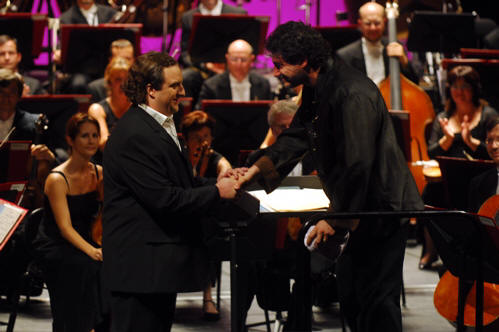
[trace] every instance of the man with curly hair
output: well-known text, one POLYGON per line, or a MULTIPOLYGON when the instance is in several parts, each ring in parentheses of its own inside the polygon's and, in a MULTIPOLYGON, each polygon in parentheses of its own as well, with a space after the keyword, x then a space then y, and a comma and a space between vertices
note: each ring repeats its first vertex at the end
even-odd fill
POLYGON ((104 279, 111 292, 111 332, 149 331, 154 332, 170 332, 175 308, 176 292, 201 291, 207 284, 208 261, 201 233, 203 217, 209 214, 221 199, 235 198, 235 179, 221 176, 218 181, 194 178, 189 160, 178 139, 172 115, 178 111, 180 97, 184 95, 181 69, 173 58, 163 53, 152 52, 139 56, 129 71, 123 90, 133 104, 116 125, 104 151, 104 190, 103 231, 104 279))
MULTIPOLYGON (((267 191, 272 191, 305 154, 311 153, 325 192, 331 201, 331 211, 344 212, 418 210, 423 208, 418 191, 396 139, 388 111, 376 85, 364 75, 337 59, 330 56, 330 50, 327 43, 317 31, 299 22, 287 22, 276 29, 269 37, 266 45, 274 63, 274 75, 287 81, 292 86, 303 84, 302 102, 289 128, 282 132, 275 143, 249 168, 242 181, 250 181, 257 178, 267 191)), ((353 220, 335 219, 319 221, 306 240, 308 245, 317 246, 336 233, 350 232, 350 239, 344 254, 337 260, 337 273, 340 302, 352 331, 402 331, 401 314, 399 300, 401 289, 407 220, 380 218, 353 220)))

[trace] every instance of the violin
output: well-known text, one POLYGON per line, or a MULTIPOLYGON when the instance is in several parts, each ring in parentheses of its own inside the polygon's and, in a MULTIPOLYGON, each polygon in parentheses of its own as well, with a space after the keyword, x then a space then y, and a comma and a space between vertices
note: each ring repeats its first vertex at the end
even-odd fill
MULTIPOLYGON (((434 304, 440 315, 452 322, 457 322, 458 306, 459 278, 453 275, 450 271, 446 271, 440 280, 435 290, 434 297, 434 304)), ((483 313, 483 325, 486 331, 499 331, 499 285, 491 283, 484 282, 483 313)), ((464 312, 464 326, 474 327, 476 324, 475 320, 476 316, 476 282, 474 282, 466 296, 464 312)), ((495 219, 499 211, 499 195, 495 195, 488 199, 481 207, 478 213, 480 215, 495 219)))
MULTIPOLYGON (((42 206, 43 206, 43 185, 50 170, 49 165, 44 163, 43 167, 39 167, 39 161, 35 158, 31 158, 31 166, 31 170, 29 174, 28 183, 20 205, 26 209, 33 210, 42 206)), ((43 134, 48 128, 48 117, 44 114, 40 114, 40 115, 35 122, 35 136, 32 142, 34 146, 41 144, 41 139, 43 134)))
MULTIPOLYGON (((210 146, 207 141, 204 141, 197 149, 194 153, 194 158, 199 158, 197 163, 193 166, 195 168, 197 176, 203 177, 205 176, 208 166, 208 162, 210 158, 214 151, 210 146)), ((190 162, 194 162, 194 159, 193 161, 190 162)))

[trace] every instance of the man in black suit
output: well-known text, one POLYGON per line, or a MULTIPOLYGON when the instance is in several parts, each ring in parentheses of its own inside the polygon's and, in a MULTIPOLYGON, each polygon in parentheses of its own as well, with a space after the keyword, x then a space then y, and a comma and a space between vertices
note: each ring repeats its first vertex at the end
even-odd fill
POLYGON ((186 95, 193 98, 194 105, 196 105, 201 86, 204 80, 212 74, 220 74, 224 70, 212 62, 204 63, 193 63, 188 52, 188 46, 191 34, 194 14, 210 15, 235 14, 246 15, 247 11, 242 8, 231 6, 226 4, 221 0, 201 0, 198 7, 188 11, 183 14, 181 22, 182 31, 181 44, 181 55, 179 59, 179 63, 184 69, 183 73, 186 95), (202 73, 198 70, 200 69, 204 72, 202 73))
POLYGON ((489 198, 495 195, 499 194, 498 180, 499 164, 499 117, 494 117, 488 121, 485 125, 487 135, 486 138, 486 145, 489 156, 495 162, 496 166, 488 171, 484 172, 484 173, 473 178, 470 183, 469 197, 468 200, 469 210, 472 212, 478 212, 482 204, 489 198))
POLYGON ((368 2, 359 8, 359 13, 358 26, 362 33, 363 37, 359 40, 345 46, 337 51, 337 55, 348 64, 364 73, 377 84, 389 75, 389 57, 398 57, 401 67, 401 72, 412 81, 417 84, 418 80, 414 70, 405 53, 403 46, 399 42, 388 43, 387 39, 383 36, 385 30, 386 20, 384 7, 374 2, 368 2))
POLYGON ((252 66, 255 58, 252 46, 244 40, 240 39, 231 43, 227 50, 226 56, 227 71, 221 74, 216 75, 208 79, 203 83, 195 109, 201 109, 202 101, 206 99, 226 99, 236 101, 265 100, 271 100, 272 98, 269 81, 264 77, 251 71, 252 66))
POLYGON ((175 307, 176 293, 202 290, 206 287, 208 263, 205 246, 202 241, 202 219, 223 199, 235 198, 236 181, 232 178, 222 177, 216 182, 194 178, 187 153, 182 148, 177 136, 172 115, 178 111, 180 97, 184 96, 181 69, 173 58, 163 53, 151 52, 138 57, 130 70, 123 89, 133 104, 118 123, 106 145, 104 153, 104 175, 103 246, 104 260, 103 267, 104 279, 111 291, 112 332, 149 331, 170 331, 175 307))
MULTIPOLYGON (((7 35, 0 35, 0 68, 6 68, 19 73, 19 65, 22 59, 22 54, 18 50, 18 44, 17 39, 7 35)), ((46 94, 46 91, 42 87, 40 81, 34 78, 24 75, 23 76, 24 86, 23 91, 23 95, 31 95, 46 94)))

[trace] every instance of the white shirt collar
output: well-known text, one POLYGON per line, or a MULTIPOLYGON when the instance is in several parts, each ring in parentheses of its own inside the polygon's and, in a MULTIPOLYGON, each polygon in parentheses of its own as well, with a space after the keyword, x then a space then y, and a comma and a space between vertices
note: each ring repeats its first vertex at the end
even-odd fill
POLYGON ((242 81, 238 81, 231 73, 229 73, 229 77, 231 85, 234 84, 240 84, 238 85, 246 84, 250 84, 249 79, 249 75, 246 76, 242 81))
POLYGON ((138 106, 151 116, 154 120, 160 124, 170 136, 176 144, 181 151, 181 147, 177 134, 173 117, 173 115, 167 116, 155 110, 149 106, 145 104, 139 104, 138 106))
POLYGON ((251 99, 251 85, 249 79, 249 75, 246 76, 241 82, 237 81, 237 79, 229 73, 230 84, 232 97, 232 101, 250 101, 251 99))
POLYGON ((84 8, 79 8, 83 15, 89 23, 89 25, 93 25, 94 16, 96 21, 95 23, 98 24, 97 11, 97 7, 95 3, 87 10, 82 9, 84 8))
POLYGON ((218 1, 216 5, 211 11, 205 7, 202 3, 199 5, 199 9, 202 15, 211 15, 216 16, 221 15, 222 11, 223 1, 219 0, 218 1))
POLYGON ((382 46, 381 40, 375 41, 377 42, 372 42, 368 40, 365 37, 361 37, 363 46, 367 47, 369 49, 383 49, 383 44, 382 46))

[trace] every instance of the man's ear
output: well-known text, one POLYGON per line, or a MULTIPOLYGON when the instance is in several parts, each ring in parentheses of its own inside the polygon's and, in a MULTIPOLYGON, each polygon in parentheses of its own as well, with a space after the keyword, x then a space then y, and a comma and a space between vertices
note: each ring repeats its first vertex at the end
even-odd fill
POLYGON ((152 98, 156 97, 155 96, 155 92, 156 90, 151 86, 153 85, 149 84, 146 87, 147 97, 152 98))

